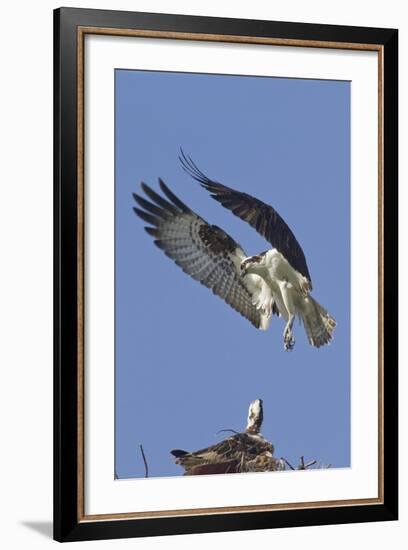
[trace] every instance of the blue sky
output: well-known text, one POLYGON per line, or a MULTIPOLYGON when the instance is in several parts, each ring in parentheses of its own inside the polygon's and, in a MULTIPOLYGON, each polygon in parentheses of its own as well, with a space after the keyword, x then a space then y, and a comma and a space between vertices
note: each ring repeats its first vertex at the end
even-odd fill
POLYGON ((350 87, 349 82, 116 70, 115 75, 116 172, 115 177, 115 278, 116 473, 121 478, 144 477, 144 466, 138 448, 143 443, 151 476, 182 475, 182 469, 174 463, 169 451, 174 448, 195 450, 216 442, 227 435, 215 433, 222 429, 244 430, 249 403, 258 397, 264 400, 263 434, 275 444, 275 454, 296 463, 301 455, 339 468, 350 465, 350 87), (314 287, 313 295, 338 321, 333 344, 317 350, 307 343, 303 328, 295 322, 296 347, 290 354, 283 351, 283 321, 274 317, 268 332, 258 331, 204 287, 186 275, 154 245, 152 238, 143 231, 144 224, 133 212, 132 192, 139 192, 141 180, 156 189, 159 176, 186 204, 209 222, 223 228, 251 255, 269 248, 267 243, 251 227, 228 212, 181 169, 178 159, 180 145, 209 177, 251 194, 272 205, 288 223, 305 252, 314 287))

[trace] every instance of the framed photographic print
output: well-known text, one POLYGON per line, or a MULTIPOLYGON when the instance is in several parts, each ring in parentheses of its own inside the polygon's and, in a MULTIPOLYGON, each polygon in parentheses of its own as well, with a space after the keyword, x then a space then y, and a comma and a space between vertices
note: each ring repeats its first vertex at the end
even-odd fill
POLYGON ((55 410, 54 511, 55 539, 64 541, 389 520, 397 519, 397 30, 63 8, 54 13, 55 127, 55 410))

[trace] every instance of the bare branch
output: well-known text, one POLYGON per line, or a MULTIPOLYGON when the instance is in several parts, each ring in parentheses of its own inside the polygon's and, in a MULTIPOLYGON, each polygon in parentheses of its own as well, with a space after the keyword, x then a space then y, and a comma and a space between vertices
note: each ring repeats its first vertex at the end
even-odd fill
POLYGON ((147 460, 144 451, 143 447, 141 444, 139 445, 140 449, 144 464, 145 470, 145 478, 148 478, 149 476, 149 470, 147 460))
POLYGON ((280 459, 282 460, 288 465, 291 470, 295 470, 295 468, 290 464, 288 460, 283 457, 280 459))

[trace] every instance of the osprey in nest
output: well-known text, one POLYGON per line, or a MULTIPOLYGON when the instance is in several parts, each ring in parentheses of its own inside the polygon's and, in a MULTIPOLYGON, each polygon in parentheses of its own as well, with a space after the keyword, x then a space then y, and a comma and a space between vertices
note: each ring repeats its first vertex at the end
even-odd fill
POLYGON ((274 446, 264 438, 260 431, 263 419, 263 404, 261 399, 256 399, 249 407, 247 426, 245 432, 237 433, 215 445, 193 452, 189 452, 182 450, 172 450, 171 454, 176 458, 175 462, 185 469, 184 475, 197 475, 218 474, 280 470, 284 469, 283 461, 273 458, 274 446))
POLYGON ((284 349, 288 351, 294 348, 293 322, 296 316, 303 322, 307 338, 311 345, 318 348, 330 342, 336 323, 326 310, 311 296, 312 282, 303 251, 291 230, 274 208, 246 193, 235 190, 210 179, 202 173, 190 158, 181 151, 180 161, 184 170, 210 192, 211 196, 238 217, 248 223, 273 246, 268 251, 248 257, 242 247, 222 229, 208 223, 185 204, 159 179, 159 184, 164 198, 144 183, 140 184, 147 198, 134 194, 134 199, 142 209, 134 207, 135 213, 150 225, 144 229, 155 239, 154 243, 186 273, 210 289, 257 328, 263 330, 268 329, 273 313, 284 318, 285 324, 283 335, 284 349))

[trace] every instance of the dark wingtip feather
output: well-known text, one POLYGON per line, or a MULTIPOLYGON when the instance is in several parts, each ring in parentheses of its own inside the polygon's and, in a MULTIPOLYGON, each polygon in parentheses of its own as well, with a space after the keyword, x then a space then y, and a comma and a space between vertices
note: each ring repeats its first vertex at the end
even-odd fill
POLYGON ((154 237, 158 237, 159 236, 159 232, 157 228, 151 227, 146 226, 145 228, 144 226, 145 231, 150 235, 154 237))
POLYGON ((166 211, 174 215, 178 214, 179 212, 175 206, 170 202, 166 200, 146 184, 142 182, 142 188, 145 193, 155 204, 159 206, 166 211))
POLYGON ((141 186, 143 190, 146 194, 149 194, 149 192, 153 192, 153 189, 144 182, 141 182, 141 186))
POLYGON ((169 215, 168 211, 161 207, 157 206, 157 205, 134 193, 133 194, 134 198, 137 203, 145 210, 153 215, 163 219, 167 219, 169 215))
POLYGON ((159 184, 159 185, 161 189, 168 199, 172 201, 174 205, 175 205, 179 208, 184 212, 190 212, 190 209, 171 191, 161 178, 158 178, 159 184))
POLYGON ((140 185, 140 186, 149 198, 152 194, 154 195, 157 193, 148 185, 143 180, 142 182, 140 185))
POLYGON ((158 248, 165 251, 165 246, 163 242, 164 241, 159 240, 155 240, 154 243, 158 248))
POLYGON ((194 179, 204 186, 212 182, 212 180, 207 177, 198 167, 191 157, 185 153, 180 146, 180 151, 179 160, 184 171, 194 179))
POLYGON ((132 193, 134 199, 136 203, 137 203, 144 208, 144 203, 148 202, 145 199, 139 195, 135 193, 132 193))
POLYGON ((145 211, 135 207, 133 207, 134 212, 142 219, 148 223, 157 226, 159 225, 160 221, 157 217, 152 215, 145 211))

